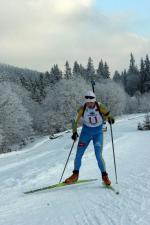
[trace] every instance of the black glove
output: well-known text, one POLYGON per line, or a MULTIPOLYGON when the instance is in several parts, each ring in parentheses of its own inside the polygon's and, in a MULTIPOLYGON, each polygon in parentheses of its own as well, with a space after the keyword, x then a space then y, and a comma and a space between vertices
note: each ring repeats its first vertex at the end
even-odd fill
POLYGON ((115 121, 113 117, 109 117, 108 120, 109 125, 110 124, 114 124, 115 121))
POLYGON ((75 141, 76 141, 78 137, 79 136, 77 132, 74 132, 72 136, 70 137, 75 141))

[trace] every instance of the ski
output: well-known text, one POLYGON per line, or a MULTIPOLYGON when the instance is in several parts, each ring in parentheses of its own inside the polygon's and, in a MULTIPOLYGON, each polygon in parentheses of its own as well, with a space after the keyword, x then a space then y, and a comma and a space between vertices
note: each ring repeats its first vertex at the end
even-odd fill
POLYGON ((112 191, 116 194, 119 195, 120 194, 118 190, 117 190, 111 185, 106 185, 104 182, 103 184, 104 188, 108 189, 112 191))
POLYGON ((63 182, 56 184, 44 187, 37 189, 31 190, 23 193, 26 194, 31 194, 37 192, 44 191, 45 190, 58 188, 66 186, 70 186, 80 184, 90 182, 98 180, 96 179, 86 179, 82 180, 79 180, 76 182, 72 184, 67 184, 63 182))

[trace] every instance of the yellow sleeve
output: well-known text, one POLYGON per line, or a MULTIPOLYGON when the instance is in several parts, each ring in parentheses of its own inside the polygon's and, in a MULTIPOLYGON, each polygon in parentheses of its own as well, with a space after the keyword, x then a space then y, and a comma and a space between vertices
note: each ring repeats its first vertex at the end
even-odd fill
POLYGON ((112 116, 107 108, 107 107, 102 104, 99 104, 99 106, 100 112, 101 112, 104 119, 104 120, 108 120, 108 118, 112 118, 112 116))
POLYGON ((73 133, 78 131, 77 130, 77 129, 79 121, 82 116, 83 112, 83 106, 81 106, 77 112, 77 116, 76 117, 74 121, 73 119, 72 129, 73 133))

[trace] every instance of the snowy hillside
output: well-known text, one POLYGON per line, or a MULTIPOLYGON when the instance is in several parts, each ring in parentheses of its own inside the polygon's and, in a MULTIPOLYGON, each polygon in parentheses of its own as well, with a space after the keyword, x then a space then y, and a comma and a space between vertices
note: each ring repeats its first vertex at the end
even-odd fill
MULTIPOLYGON (((26 195, 22 192, 57 183, 59 180, 71 146, 73 141, 70 138, 71 134, 67 133, 57 139, 51 140, 47 137, 40 140, 22 151, 0 155, 0 225, 150 225, 150 193, 149 189, 150 185, 150 131, 137 131, 137 123, 144 119, 140 115, 124 117, 124 118, 117 121, 113 127, 116 158, 118 177, 118 185, 115 184, 115 179, 110 130, 105 133, 104 156, 106 162, 107 170, 112 181, 113 187, 120 191, 120 196, 102 186, 101 178, 94 154, 92 143, 90 144, 84 157, 80 175, 80 179, 91 178, 98 178, 98 180, 87 184, 80 184, 42 192, 26 195)), ((63 179, 71 174, 73 167, 73 161, 76 150, 76 145, 74 149, 63 179)))
POLYGON ((15 79, 16 78, 24 76, 24 77, 34 79, 38 77, 39 77, 40 74, 41 73, 33 70, 22 68, 21 68, 14 66, 6 64, 0 63, 0 78, 3 77, 3 79, 6 77, 10 79, 11 80, 15 79))

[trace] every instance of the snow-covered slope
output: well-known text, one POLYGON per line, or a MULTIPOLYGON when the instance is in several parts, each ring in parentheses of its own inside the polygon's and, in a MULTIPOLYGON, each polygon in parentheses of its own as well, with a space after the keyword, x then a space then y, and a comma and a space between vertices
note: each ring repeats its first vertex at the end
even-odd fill
MULTIPOLYGON (((25 196, 22 192, 56 183, 58 183, 71 146, 72 142, 70 138, 70 133, 65 134, 57 139, 51 140, 46 137, 40 140, 22 151, 10 153, 4 155, 0 155, 0 225, 93 225, 150 225, 150 193, 149 189, 150 183, 150 131, 137 131, 137 123, 144 118, 137 116, 132 116, 118 120, 113 127, 115 148, 118 177, 118 185, 115 184, 115 179, 113 158, 110 134, 109 130, 105 133, 104 154, 108 172, 114 187, 120 191, 120 195, 116 195, 111 191, 102 187, 101 178, 95 158, 92 144, 90 144, 84 157, 80 174, 80 178, 98 178, 98 180, 90 183, 75 185, 53 190, 49 190, 41 193, 36 193, 25 196)), ((73 161, 76 151, 75 147, 65 173, 64 178, 71 174, 73 167, 73 161)))

